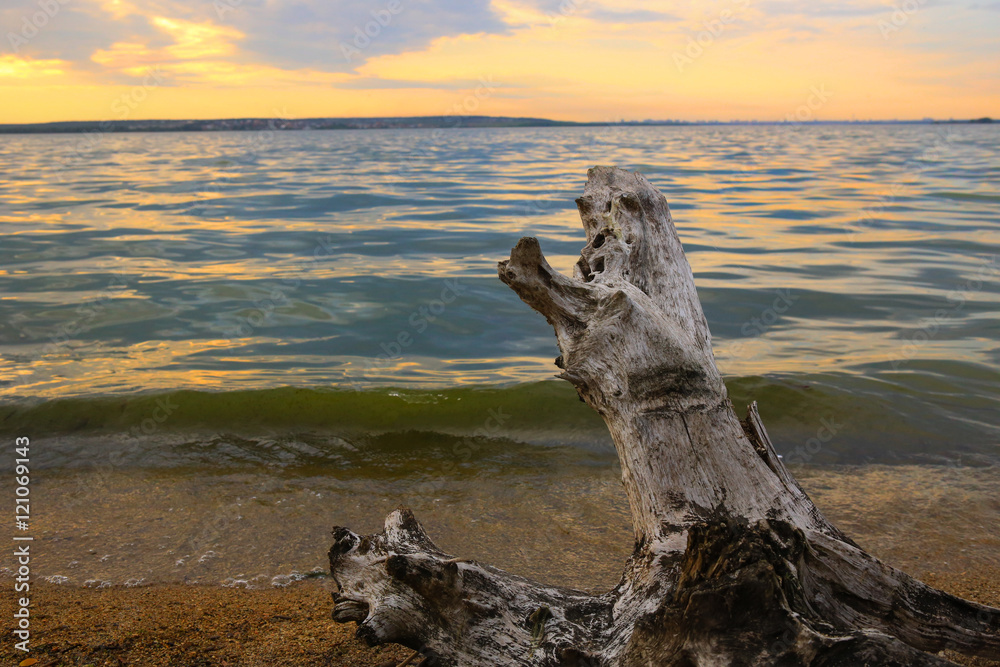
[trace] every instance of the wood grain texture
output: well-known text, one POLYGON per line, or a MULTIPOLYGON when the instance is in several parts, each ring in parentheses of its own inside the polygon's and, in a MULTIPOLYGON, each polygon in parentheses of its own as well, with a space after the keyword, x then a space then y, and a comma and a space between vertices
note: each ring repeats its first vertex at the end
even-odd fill
POLYGON ((605 419, 619 455, 636 545, 617 587, 599 596, 543 585, 439 552, 407 509, 389 515, 382 533, 365 537, 337 527, 329 562, 338 586, 334 619, 359 622, 358 635, 373 643, 395 641, 420 651, 434 665, 728 666, 951 665, 933 653, 945 649, 1000 659, 1000 611, 940 593, 868 555, 823 516, 776 455, 755 403, 742 423, 734 411, 713 356, 709 329, 665 197, 640 175, 609 166, 590 169, 584 194, 577 202, 587 239, 571 278, 550 267, 536 239, 524 237, 498 267, 498 277, 552 324, 561 353, 557 364, 585 402, 605 419))

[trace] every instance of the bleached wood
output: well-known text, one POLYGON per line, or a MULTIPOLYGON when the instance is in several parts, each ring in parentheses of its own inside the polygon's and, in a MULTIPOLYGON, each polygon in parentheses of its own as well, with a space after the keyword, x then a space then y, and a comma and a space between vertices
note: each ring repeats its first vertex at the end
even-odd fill
POLYGON ((359 623, 358 635, 373 643, 400 642, 444 665, 728 666, 733 665, 941 665, 950 663, 926 652, 947 648, 1000 659, 1000 612, 938 592, 869 556, 825 519, 778 458, 754 403, 743 423, 737 417, 713 358, 710 334, 666 200, 643 176, 607 166, 592 169, 578 205, 588 241, 571 278, 552 270, 535 239, 524 237, 498 267, 499 277, 552 325, 562 354, 557 363, 583 399, 605 419, 617 449, 637 543, 617 587, 600 596, 543 585, 439 552, 407 509, 391 513, 381 534, 363 537, 338 527, 330 554, 331 571, 339 586, 333 618, 359 623))

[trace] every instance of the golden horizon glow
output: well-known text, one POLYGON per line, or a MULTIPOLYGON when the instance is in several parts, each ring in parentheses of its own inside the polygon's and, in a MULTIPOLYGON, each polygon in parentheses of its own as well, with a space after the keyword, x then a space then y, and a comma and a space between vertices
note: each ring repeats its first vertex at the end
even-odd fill
POLYGON ((460 27, 440 27, 402 1, 374 1, 359 15, 340 19, 307 0, 308 19, 290 18, 296 8, 276 0, 274 17, 237 0, 220 0, 199 14, 170 0, 80 0, 31 29, 25 22, 33 14, 4 10, 11 52, 0 56, 0 124, 78 120, 264 117, 369 117, 467 114, 541 117, 576 121, 643 120, 873 120, 997 116, 1000 111, 1000 61, 991 40, 1000 24, 1000 11, 926 5, 916 0, 908 14, 883 0, 812 4, 787 0, 726 0, 710 7, 691 1, 670 3, 582 0, 491 0, 450 15, 460 27), (78 19, 99 27, 86 40, 64 33, 78 19))

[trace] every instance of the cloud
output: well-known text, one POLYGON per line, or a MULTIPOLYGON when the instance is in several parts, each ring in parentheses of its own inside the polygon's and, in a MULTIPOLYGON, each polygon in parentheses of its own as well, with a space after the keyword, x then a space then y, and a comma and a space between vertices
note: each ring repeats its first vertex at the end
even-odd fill
MULTIPOLYGON (((926 0, 887 38, 878 27, 903 3, 893 0, 716 0, 672 0, 671 4, 634 0, 124 0, 70 0, 12 54, 0 52, 0 81, 9 95, 13 87, 36 87, 6 116, 52 115, 67 107, 66 85, 74 84, 72 113, 106 114, 110 102, 154 72, 164 81, 142 109, 142 115, 218 117, 288 105, 293 115, 384 115, 394 112, 440 114, 478 89, 480 76, 493 82, 479 112, 588 120, 624 117, 730 117, 735 113, 782 118, 814 84, 830 83, 838 92, 826 114, 853 115, 963 115, 958 109, 995 105, 998 93, 995 37, 999 0, 926 0), (671 56, 688 48, 697 39, 698 61, 681 71, 671 56)), ((0 37, 18 31, 38 10, 37 0, 0 0, 0 37)))
MULTIPOLYGON (((195 60, 224 63, 229 71, 244 66, 259 66, 272 71, 350 73, 372 57, 418 51, 440 37, 470 34, 502 34, 510 30, 487 0, 236 0, 206 0, 193 3, 176 0, 77 0, 60 6, 54 16, 46 17, 44 29, 31 30, 31 39, 22 41, 17 53, 35 58, 64 60, 80 70, 101 74, 110 82, 124 82, 120 77, 135 74, 140 66, 160 65, 169 70, 176 62, 195 60)), ((39 9, 33 2, 19 7, 0 8, 0 26, 14 32, 39 9)), ((196 68, 186 68, 192 76, 196 68)))
MULTIPOLYGON (((159 74, 180 73, 194 74, 200 71, 210 73, 214 71, 231 73, 235 64, 226 61, 238 52, 237 43, 244 35, 230 26, 218 26, 208 21, 197 23, 182 19, 155 16, 147 18, 147 25, 160 33, 160 39, 154 34, 115 42, 106 48, 99 48, 92 54, 90 60, 101 67, 105 74, 141 77, 154 70, 159 74)), ((168 77, 164 77, 169 83, 177 83, 168 77)), ((217 82, 218 77, 211 78, 217 82)))
POLYGON ((120 70, 128 69, 140 65, 153 65, 158 64, 161 58, 157 51, 149 49, 145 43, 133 42, 116 42, 107 49, 99 49, 90 57, 94 62, 105 67, 120 70))
POLYGON ((327 72, 305 68, 294 70, 278 68, 262 65, 251 65, 227 62, 196 61, 183 61, 166 65, 160 68, 173 85, 200 86, 215 88, 232 87, 316 85, 338 85, 350 80, 351 74, 327 72))
POLYGON ((670 21, 670 22, 683 20, 678 15, 664 12, 642 9, 619 10, 600 7, 591 7, 584 10, 583 15, 590 19, 612 23, 645 23, 670 21))
POLYGON ((68 63, 57 59, 45 60, 36 60, 10 54, 0 56, 0 81, 15 79, 28 80, 34 82, 39 79, 65 75, 68 63))
POLYGON ((753 3, 755 7, 765 14, 774 17, 799 17, 803 16, 829 19, 862 17, 882 13, 887 10, 891 11, 892 7, 876 0, 855 0, 846 2, 840 1, 823 0, 811 2, 802 2, 798 0, 764 0, 753 3))
POLYGON ((327 0, 300 0, 296 2, 276 1, 259 6, 246 2, 235 11, 226 13, 224 19, 247 35, 241 46, 249 57, 281 67, 307 67, 329 71, 351 71, 372 57, 421 50, 438 38, 468 34, 503 34, 510 30, 487 0, 348 0, 332 3, 327 0))
POLYGON ((488 83, 493 87, 507 89, 521 87, 516 85, 506 84, 501 86, 484 78, 476 79, 453 79, 446 81, 427 81, 380 78, 372 76, 353 77, 337 85, 338 89, 349 90, 374 90, 413 89, 422 88, 438 90, 464 91, 474 89, 488 83))
POLYGON ((149 41, 126 41, 116 42, 106 49, 97 49, 90 59, 107 68, 118 70, 128 70, 140 65, 166 65, 174 61, 228 57, 236 52, 235 42, 244 36, 233 28, 215 26, 207 23, 199 24, 162 17, 153 17, 149 23, 170 36, 170 43, 158 48, 150 45, 149 41))
POLYGON ((0 35, 4 36, 4 51, 34 58, 56 58, 86 65, 94 50, 107 46, 116 41, 124 41, 136 33, 148 32, 149 28, 145 20, 138 16, 124 17, 119 20, 109 20, 107 15, 96 3, 80 0, 76 2, 54 5, 58 8, 50 13, 40 12, 38 4, 24 2, 15 7, 8 6, 0 8, 0 35))
POLYGON ((495 0, 494 5, 506 18, 510 25, 518 27, 526 27, 530 25, 554 25, 570 18, 584 18, 610 24, 628 24, 651 23, 682 20, 678 14, 632 6, 632 3, 612 2, 599 3, 594 0, 495 0))
POLYGON ((207 22, 199 23, 163 17, 154 17, 150 23, 170 35, 174 43, 165 49, 165 54, 172 58, 188 60, 192 59, 215 58, 232 55, 237 51, 234 42, 243 39, 244 35, 234 28, 223 26, 217 26, 207 22))

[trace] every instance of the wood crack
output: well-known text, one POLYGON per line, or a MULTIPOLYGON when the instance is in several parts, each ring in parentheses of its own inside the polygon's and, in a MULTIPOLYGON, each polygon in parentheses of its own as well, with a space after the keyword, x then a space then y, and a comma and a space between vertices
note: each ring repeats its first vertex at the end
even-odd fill
POLYGON ((551 269, 536 239, 525 237, 498 266, 498 277, 554 326, 563 374, 606 422, 617 449, 637 540, 618 586, 601 596, 549 586, 439 552, 409 510, 399 509, 388 516, 382 532, 364 537, 336 527, 328 559, 336 585, 334 620, 358 622, 358 635, 371 643, 398 642, 417 650, 428 666, 565 667, 690 667, 701 665, 756 667, 938 666, 952 664, 935 654, 944 647, 983 658, 1000 659, 1000 611, 939 592, 870 556, 826 520, 781 462, 754 403, 742 423, 734 413, 712 354, 710 332, 665 198, 643 176, 612 167, 591 168, 583 195, 577 202, 588 241, 571 279, 551 269))

